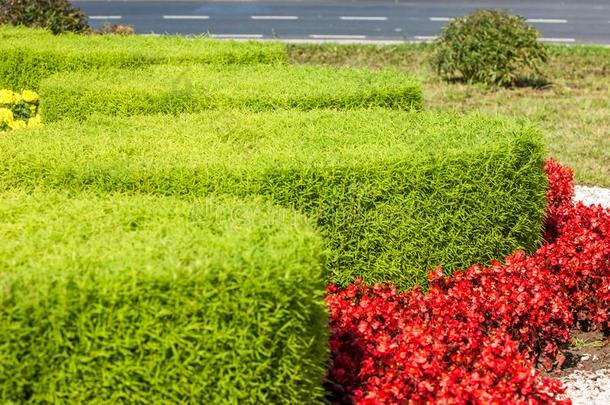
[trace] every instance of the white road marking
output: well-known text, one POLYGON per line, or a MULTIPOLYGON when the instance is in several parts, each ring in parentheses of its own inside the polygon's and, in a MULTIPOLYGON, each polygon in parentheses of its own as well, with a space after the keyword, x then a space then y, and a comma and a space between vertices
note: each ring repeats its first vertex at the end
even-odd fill
POLYGON ((542 23, 559 24, 566 23, 569 21, 566 19, 527 19, 526 22, 529 23, 542 23))
POLYGON ((317 34, 316 34, 309 35, 309 38, 316 39, 366 39, 366 35, 329 35, 317 34))
POLYGON ((91 20, 118 20, 122 19, 122 16, 118 15, 111 15, 107 16, 89 16, 88 18, 91 20))
POLYGON ((340 20, 355 21, 385 21, 389 18, 382 16, 340 16, 340 20))
POLYGON ((413 38, 418 41, 430 41, 434 40, 438 38, 438 36, 414 36, 413 38))
MULTIPOLYGON (((269 42, 274 42, 297 44, 324 44, 328 43, 339 44, 359 44, 382 45, 393 45, 409 43, 416 41, 398 40, 390 40, 368 39, 324 39, 302 38, 300 39, 296 38, 291 39, 270 39, 269 42)), ((267 41, 267 39, 261 39, 261 41, 267 41)))
POLYGON ((296 20, 300 17, 296 16, 264 16, 258 15, 254 16, 254 15, 249 17, 254 20, 296 20))
POLYGON ((170 20, 204 20, 209 19, 209 16, 205 15, 163 15, 163 19, 170 20))
POLYGON ((251 38, 255 39, 257 38, 261 38, 264 36, 261 34, 211 34, 210 37, 215 38, 251 38))
POLYGON ((450 17, 430 17, 429 20, 432 21, 438 21, 445 22, 452 21, 456 18, 450 17))
POLYGON ((541 39, 540 37, 540 41, 547 42, 557 42, 570 43, 575 42, 575 39, 573 38, 546 38, 542 37, 541 39))

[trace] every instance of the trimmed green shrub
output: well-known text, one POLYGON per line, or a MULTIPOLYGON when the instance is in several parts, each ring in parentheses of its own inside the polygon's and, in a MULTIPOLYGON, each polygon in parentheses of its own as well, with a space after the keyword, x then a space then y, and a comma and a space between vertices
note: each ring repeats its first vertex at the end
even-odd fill
POLYGON ((136 71, 115 69, 58 74, 44 80, 41 86, 42 111, 46 120, 53 121, 67 117, 85 118, 93 113, 128 116, 143 114, 195 112, 219 108, 243 108, 257 111, 273 109, 285 109, 346 108, 380 106, 399 109, 420 109, 422 104, 421 84, 411 76, 395 71, 377 71, 317 66, 276 66, 272 68, 263 65, 247 66, 187 66, 179 68, 167 66, 154 66, 136 71))
POLYGON ((544 153, 539 131, 507 121, 471 115, 405 112, 377 109, 344 111, 316 110, 307 112, 281 111, 254 114, 242 111, 210 111, 205 114, 122 118, 95 116, 83 123, 63 120, 36 131, 25 130, 0 139, 0 188, 23 187, 66 188, 73 191, 92 190, 98 193, 117 191, 170 195, 204 195, 210 193, 227 193, 241 196, 260 195, 277 204, 301 210, 315 220, 329 247, 328 280, 344 285, 359 276, 368 283, 391 280, 404 289, 416 283, 425 284, 428 269, 442 264, 449 273, 454 269, 505 257, 517 248, 532 249, 540 244, 545 202, 546 178, 542 169, 544 153))
POLYGON ((69 1, 65 0, 2 0, 0 3, 0 24, 8 24, 47 28, 55 34, 66 32, 88 32, 90 29, 88 24, 86 15, 78 9, 73 7, 69 1))
POLYGON ((445 79, 457 77, 469 82, 479 82, 500 85, 512 85, 520 79, 528 79, 542 74, 541 70, 548 57, 547 49, 539 40, 539 33, 536 28, 525 23, 525 18, 513 15, 501 10, 479 10, 470 15, 456 19, 444 27, 436 44, 433 63, 438 73, 445 79))
POLYGON ((219 198, 184 201, 171 197, 108 195, 101 198, 86 194, 71 197, 66 194, 11 191, 0 195, 0 346, 0 397, 3 403, 116 403, 163 404, 167 403, 240 404, 319 403, 324 396, 323 382, 327 357, 327 334, 322 275, 322 243, 302 216, 256 201, 243 203, 219 198))
POLYGON ((35 28, 31 28, 20 26, 4 25, 0 24, 0 46, 4 46, 6 45, 5 41, 9 40, 21 41, 23 36, 26 35, 31 38, 39 36, 40 37, 48 38, 52 37, 51 33, 45 29, 35 28))
POLYGON ((156 64, 171 64, 176 65, 197 63, 206 64, 280 64, 287 63, 285 45, 273 43, 221 41, 200 37, 190 38, 178 36, 164 36, 156 37, 113 35, 87 35, 65 34, 54 36, 41 30, 9 27, 0 27, 0 88, 27 89, 37 89, 41 80, 57 72, 72 71, 89 71, 93 69, 114 67, 135 68, 156 64))

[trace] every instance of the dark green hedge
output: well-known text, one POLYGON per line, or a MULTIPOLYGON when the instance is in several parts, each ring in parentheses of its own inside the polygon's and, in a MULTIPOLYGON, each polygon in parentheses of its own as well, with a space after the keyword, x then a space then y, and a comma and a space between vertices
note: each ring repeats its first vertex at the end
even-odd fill
POLYGON ((155 64, 169 64, 176 65, 197 63, 206 64, 285 64, 287 59, 285 45, 274 43, 223 41, 200 37, 190 38, 178 36, 162 36, 158 37, 103 35, 97 36, 73 34, 68 33, 55 36, 45 30, 0 26, 0 88, 26 89, 37 89, 41 80, 57 72, 72 71, 89 71, 93 69, 114 67, 137 68, 155 64))
POLYGON ((425 282, 427 270, 442 263, 449 270, 505 256, 518 248, 532 249, 540 243, 547 181, 542 168, 544 155, 540 133, 534 129, 498 119, 429 112, 413 113, 377 109, 341 112, 324 110, 259 113, 216 111, 193 115, 120 118, 97 116, 83 123, 60 121, 38 131, 18 131, 0 140, 0 189, 18 186, 60 188, 76 191, 88 189, 97 192, 119 191, 171 195, 203 195, 214 192, 241 195, 262 195, 279 204, 300 209, 316 220, 331 250, 329 258, 330 280, 344 284, 359 276, 367 282, 392 280, 402 287, 425 282))
POLYGON ((259 201, 246 203, 207 198, 184 201, 171 197, 108 195, 101 198, 84 193, 71 197, 58 192, 28 194, 12 190, 0 196, 0 403, 19 403, 246 404, 321 403, 327 352, 327 334, 322 273, 322 243, 305 219, 292 211, 277 209, 259 201))
POLYGON ((113 115, 129 115, 164 113, 171 114, 200 111, 219 108, 243 108, 253 110, 285 109, 344 108, 379 106, 397 109, 420 109, 422 104, 421 84, 411 76, 395 71, 376 71, 316 66, 269 66, 263 65, 241 66, 150 66, 139 71, 115 69, 57 74, 43 81, 41 88, 43 114, 47 120, 52 121, 68 117, 84 118, 94 113, 103 113, 113 115))

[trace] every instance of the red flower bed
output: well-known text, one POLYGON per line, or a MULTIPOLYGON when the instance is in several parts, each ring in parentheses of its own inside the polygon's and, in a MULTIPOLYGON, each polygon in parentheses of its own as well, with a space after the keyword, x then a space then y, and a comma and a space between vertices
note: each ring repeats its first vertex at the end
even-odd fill
POLYGON ((400 293, 392 286, 366 286, 358 281, 343 290, 330 285, 327 300, 330 309, 332 334, 331 340, 332 362, 329 370, 328 385, 336 403, 378 404, 434 403, 453 404, 473 403, 492 404, 571 403, 562 398, 563 389, 558 381, 542 377, 532 367, 538 361, 548 368, 563 363, 560 346, 570 342, 569 331, 571 327, 608 329, 610 324, 610 211, 573 203, 572 171, 550 160, 545 167, 550 183, 545 245, 532 255, 517 251, 502 263, 493 263, 489 268, 476 265, 445 278, 440 268, 430 274, 428 291, 424 294, 418 289, 400 293))

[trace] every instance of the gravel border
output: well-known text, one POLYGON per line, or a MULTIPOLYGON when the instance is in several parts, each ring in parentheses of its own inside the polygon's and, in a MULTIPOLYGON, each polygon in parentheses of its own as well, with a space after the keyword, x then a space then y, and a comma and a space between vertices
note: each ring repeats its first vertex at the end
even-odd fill
MULTIPOLYGON (((574 405, 606 405, 610 404, 610 369, 603 369, 595 371, 582 371, 578 370, 560 379, 567 388, 566 394, 572 401, 574 405)), ((610 189, 598 187, 580 186, 575 186, 575 201, 580 201, 587 205, 598 204, 610 209, 610 189)))
POLYGON ((576 371, 571 374, 560 379, 567 388, 566 394, 572 401, 573 405, 606 405, 610 404, 610 370, 608 369, 593 371, 576 371))
POLYGON ((601 188, 601 187, 580 186, 576 185, 575 188, 575 201, 580 201, 587 205, 599 204, 605 207, 610 208, 610 189, 601 188))

